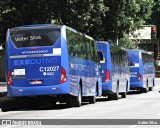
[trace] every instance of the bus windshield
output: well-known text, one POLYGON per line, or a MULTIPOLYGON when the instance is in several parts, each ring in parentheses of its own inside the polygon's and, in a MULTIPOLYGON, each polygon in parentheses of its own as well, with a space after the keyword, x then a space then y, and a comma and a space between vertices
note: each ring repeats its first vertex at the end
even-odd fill
POLYGON ((50 46, 54 45, 55 41, 56 42, 60 35, 60 28, 37 28, 31 29, 23 28, 25 29, 13 28, 15 29, 11 29, 11 39, 14 44, 17 48, 28 47, 45 46, 50 46))

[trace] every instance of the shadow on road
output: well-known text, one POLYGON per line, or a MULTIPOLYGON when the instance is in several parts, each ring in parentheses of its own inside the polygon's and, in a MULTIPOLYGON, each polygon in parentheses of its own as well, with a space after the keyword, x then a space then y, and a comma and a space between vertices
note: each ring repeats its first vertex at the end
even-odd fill
MULTIPOLYGON (((1 108, 3 112, 9 111, 13 111, 17 110, 20 111, 29 110, 27 111, 36 110, 55 110, 68 109, 72 107, 68 107, 65 103, 61 104, 63 103, 57 103, 56 105, 51 103, 50 104, 46 104, 42 103, 45 101, 40 101, 40 104, 39 102, 37 103, 35 99, 25 100, 20 99, 16 99, 12 98, 13 99, 9 99, 2 101, 4 100, 0 100, 0 108, 1 108)), ((108 97, 97 97, 96 100, 96 102, 106 102, 115 101, 115 102, 118 100, 109 100, 108 97)), ((130 92, 126 94, 129 95, 136 95, 143 94, 139 92, 141 91, 130 91, 130 92)), ((89 104, 88 102, 82 102, 81 108, 82 107, 89 104)), ((123 99, 120 95, 119 97, 119 100, 123 99)))
POLYGON ((131 91, 126 94, 128 95, 132 95, 143 94, 139 91, 131 91))
MULTIPOLYGON (((97 97, 96 100, 98 102, 104 102, 117 101, 117 100, 111 100, 107 97, 97 97)), ((122 98, 121 97, 120 95, 118 100, 121 100, 119 99, 124 99, 122 98)))
MULTIPOLYGON (((68 106, 64 103, 60 103, 54 104, 54 105, 50 103, 51 104, 46 104, 42 102, 44 101, 42 101, 38 103, 37 102, 32 100, 24 101, 17 99, 19 100, 15 99, 11 99, 4 101, 0 101, 0 107, 2 111, 2 112, 13 111, 26 111, 41 110, 59 110, 64 109, 68 109, 72 108, 68 106)), ((82 102, 81 108, 82 107, 86 105, 90 103, 87 102, 82 102)))
MULTIPOLYGON (((118 101, 116 100, 109 100, 109 98, 107 97, 97 97, 96 101, 99 102, 104 102, 109 101, 107 102, 112 101, 118 101)), ((131 91, 126 94, 128 95, 135 95, 144 94, 139 91, 131 91)), ((124 99, 120 96, 119 95, 119 100, 122 99, 124 99)))
MULTIPOLYGON (((53 105, 39 106, 38 108, 28 108, 30 107, 25 108, 22 110, 20 111, 26 110, 30 111, 37 110, 57 110, 68 109, 73 108, 68 106, 64 103, 62 104, 63 103, 59 104, 53 105)), ((82 107, 89 104, 90 103, 82 103, 81 107, 82 107)), ((78 108, 78 107, 77 106, 77 108, 78 108)))

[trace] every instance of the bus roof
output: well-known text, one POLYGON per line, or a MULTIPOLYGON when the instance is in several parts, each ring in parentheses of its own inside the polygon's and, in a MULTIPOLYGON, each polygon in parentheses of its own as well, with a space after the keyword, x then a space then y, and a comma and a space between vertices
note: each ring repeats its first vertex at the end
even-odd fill
POLYGON ((147 54, 154 55, 152 54, 154 53, 150 52, 144 50, 138 49, 130 49, 127 51, 136 52, 141 52, 147 54))
POLYGON ((69 30, 79 34, 82 35, 83 35, 87 38, 91 40, 95 40, 93 38, 89 36, 78 31, 72 28, 65 25, 62 26, 64 26, 69 30))
POLYGON ((32 29, 39 27, 37 28, 41 27, 39 28, 44 27, 52 27, 53 26, 61 28, 61 26, 60 25, 48 24, 33 24, 31 25, 27 25, 19 26, 11 28, 9 29, 27 29, 30 28, 28 29, 34 28, 32 29))
POLYGON ((110 42, 104 41, 96 41, 97 44, 106 44, 110 42))
POLYGON ((50 27, 54 26, 55 27, 60 28, 64 27, 71 31, 72 31, 81 35, 83 35, 87 38, 91 40, 95 40, 93 38, 76 30, 72 28, 65 25, 61 25, 51 24, 34 24, 30 25, 25 25, 11 28, 9 28, 14 30, 19 29, 28 29, 29 27, 29 29, 33 28, 33 29, 38 27, 42 28, 43 27, 50 27))

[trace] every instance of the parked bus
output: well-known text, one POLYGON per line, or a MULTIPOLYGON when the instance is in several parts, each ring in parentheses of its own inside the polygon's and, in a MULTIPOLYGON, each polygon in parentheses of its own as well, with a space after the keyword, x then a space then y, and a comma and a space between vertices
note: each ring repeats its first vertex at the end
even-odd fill
POLYGON ((100 68, 102 75, 102 95, 104 96, 108 96, 109 101, 110 100, 115 99, 113 100, 118 100, 119 96, 119 94, 123 97, 121 98, 126 98, 126 94, 129 90, 130 81, 129 76, 128 56, 127 51, 126 51, 116 46, 109 46, 111 45, 107 42, 101 41, 97 41, 97 45, 98 49, 102 54, 100 55, 102 55, 100 63, 101 68, 100 68))
POLYGON ((97 53, 96 42, 92 38, 64 25, 40 24, 42 25, 29 25, 11 28, 12 29, 8 29, 7 35, 6 48, 6 75, 8 90, 8 96, 13 97, 40 96, 52 96, 55 102, 66 102, 67 105, 72 106, 81 106, 82 98, 87 100, 91 103, 95 103, 95 97, 102 94, 102 90, 101 83, 101 79, 99 71, 99 61, 97 53))
POLYGON ((130 84, 131 90, 140 90, 140 92, 145 93, 147 93, 148 90, 151 91, 155 85, 155 74, 154 59, 152 54, 145 52, 147 51, 139 50, 128 50, 128 54, 130 59, 130 84))

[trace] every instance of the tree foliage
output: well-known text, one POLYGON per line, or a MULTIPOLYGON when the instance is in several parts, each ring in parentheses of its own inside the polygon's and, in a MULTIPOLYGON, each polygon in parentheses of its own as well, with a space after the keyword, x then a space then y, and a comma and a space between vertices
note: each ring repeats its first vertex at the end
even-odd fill
POLYGON ((158 38, 160 38, 160 0, 154 0, 153 8, 152 9, 152 13, 150 17, 147 21, 149 24, 153 24, 157 26, 158 30, 158 38))
MULTIPOLYGON (((1 0, 0 3, 0 43, 5 43, 5 37, 7 29, 11 27, 29 24, 41 24, 48 23, 61 24, 65 24, 78 30, 91 36, 96 39, 105 40, 111 40, 115 41, 116 39, 124 36, 129 30, 138 28, 140 25, 144 24, 146 20, 150 17, 153 5, 154 7, 159 6, 159 0, 1 0)), ((157 11, 158 13, 158 8, 157 11)))
POLYGON ((104 2, 105 4, 105 6, 109 7, 109 11, 106 11, 106 14, 104 18, 103 19, 103 24, 106 31, 106 38, 113 38, 113 40, 117 38, 124 37, 122 36, 130 30, 134 30, 136 29, 140 26, 145 23, 145 19, 151 14, 152 4, 153 4, 153 0, 109 0, 104 2))

